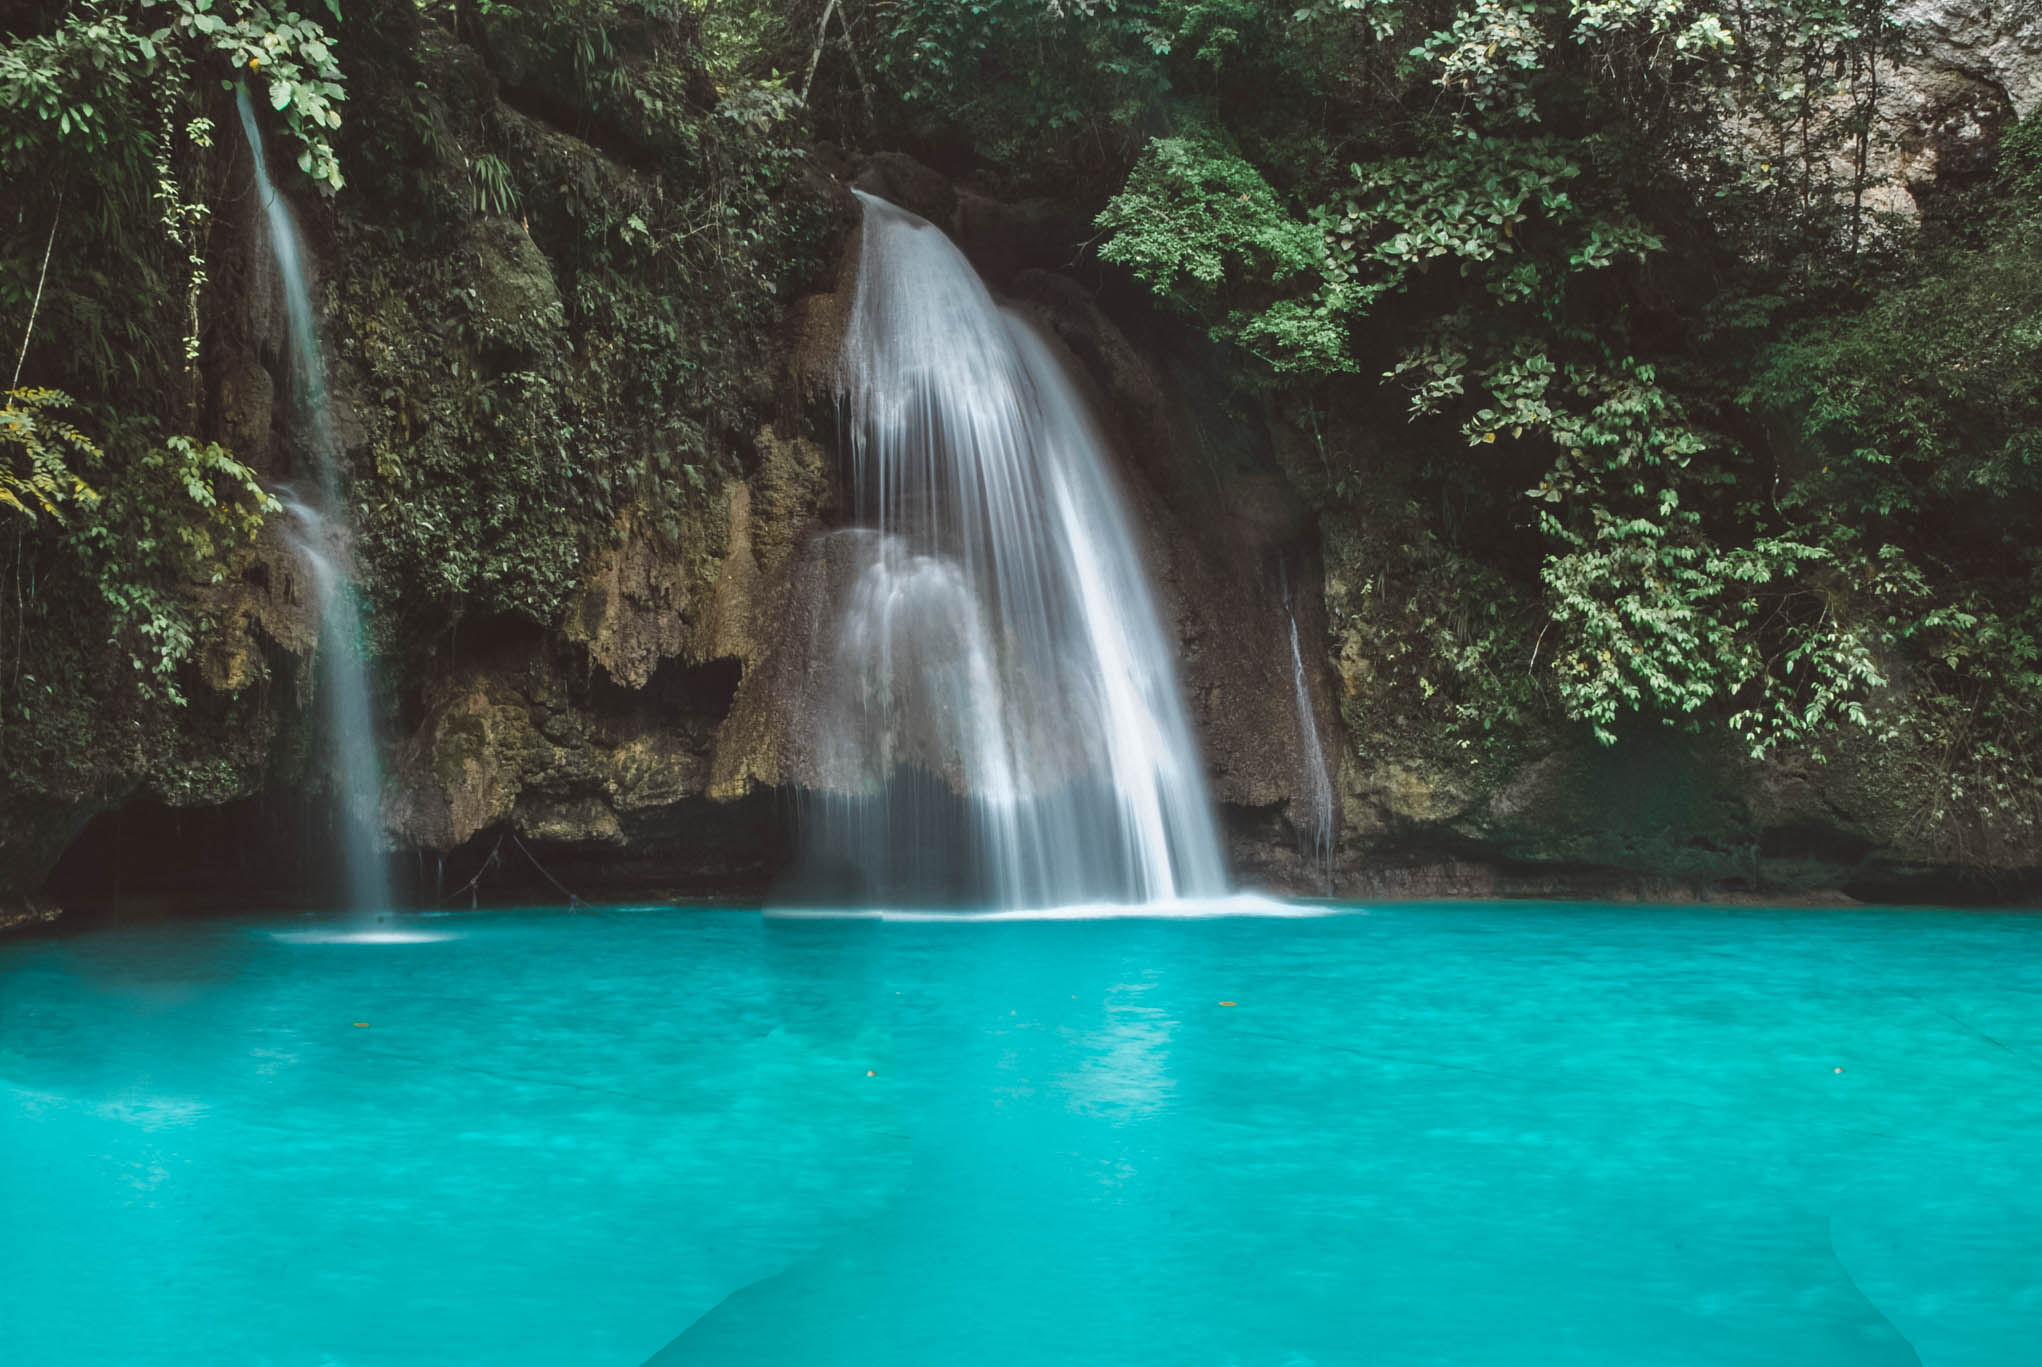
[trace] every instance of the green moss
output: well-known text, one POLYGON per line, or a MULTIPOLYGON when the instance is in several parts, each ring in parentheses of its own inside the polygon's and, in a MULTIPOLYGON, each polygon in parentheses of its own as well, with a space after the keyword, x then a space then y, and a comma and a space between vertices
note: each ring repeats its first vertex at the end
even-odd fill
POLYGON ((1367 522, 1327 517, 1324 544, 1326 605, 1343 720, 1364 765, 1408 764, 1427 771, 1477 770, 1494 775, 1536 745, 1539 735, 1561 723, 1555 708, 1538 693, 1524 624, 1535 618, 1536 604, 1479 561, 1453 551, 1432 534, 1412 505, 1377 504, 1367 522))
MULTIPOLYGON (((375 403, 361 414, 371 459, 357 473, 356 493, 386 647, 400 653, 462 615, 507 613, 552 624, 625 506, 707 560, 716 550, 692 543, 721 517, 719 485, 742 472, 776 364, 779 319, 787 298, 816 266, 829 208, 805 178, 798 131, 778 108, 740 118, 689 100, 690 51, 679 47, 619 70, 594 93, 577 87, 571 69, 543 64, 516 73, 607 129, 604 149, 453 80, 428 79, 404 97, 408 115, 375 130, 378 159, 426 166, 436 188, 398 204, 362 203, 339 223, 345 253, 336 341, 375 403), (462 187, 484 155, 501 167, 521 216, 479 215, 462 187)), ((421 71, 459 76, 474 56, 443 40, 414 54, 421 71)), ((372 80, 401 82, 405 71, 377 71, 372 80)))
POLYGON ((482 717, 467 712, 454 712, 445 716, 435 733, 433 754, 434 772, 442 784, 451 791, 464 781, 464 770, 469 763, 479 763, 486 757, 490 742, 487 725, 482 717))

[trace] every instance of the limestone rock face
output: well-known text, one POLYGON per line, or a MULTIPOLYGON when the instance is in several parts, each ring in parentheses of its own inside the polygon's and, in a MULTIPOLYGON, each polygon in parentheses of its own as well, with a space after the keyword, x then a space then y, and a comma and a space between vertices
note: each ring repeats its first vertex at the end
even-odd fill
POLYGON ((215 400, 222 415, 223 442, 245 462, 260 466, 266 461, 273 422, 277 383, 272 374, 252 357, 242 356, 221 378, 216 388, 215 400))
POLYGON ((669 806, 702 790, 707 773, 711 730, 700 715, 663 716, 648 698, 579 687, 571 675, 572 662, 540 642, 452 675, 436 686, 425 721, 398 745, 385 796, 385 828, 408 846, 445 852, 502 823, 531 839, 566 845, 623 845, 622 817, 641 810, 669 806))
POLYGON ((2005 88, 1965 69, 1927 60, 1890 69, 1890 84, 1882 101, 1879 135, 1875 140, 1885 184, 1884 202, 1903 213, 1928 207, 1936 193, 1981 180, 1992 170, 1999 138, 2015 119, 2005 88), (1896 196, 1904 190, 1906 202, 1896 196))
POLYGON ((1897 53, 1879 57, 1851 90, 1840 74, 1818 74, 1809 120, 1776 121, 1771 89, 1745 89, 1726 110, 1720 127, 1728 150, 1756 181, 1807 160, 1815 172, 1809 193, 1843 208, 1862 208, 1855 232, 1873 235, 1907 230, 1953 191, 1979 183, 1992 172, 2000 137, 2042 102, 2042 0, 1906 0, 1893 15, 1902 33, 1897 53), (1860 167, 1857 121, 1867 107, 1872 113, 1860 167))
POLYGON ((1993 85, 2004 94, 2016 118, 2025 118, 2042 104, 2042 0, 1903 0, 1895 13, 1899 23, 1928 60, 1993 85))
POLYGON ((854 188, 876 195, 909 210, 947 231, 954 229, 958 200, 957 192, 946 177, 900 153, 883 152, 870 159, 852 182, 854 188))
POLYGON ((565 329, 565 311, 550 263, 518 222, 500 216, 477 220, 472 236, 476 275, 476 292, 483 309, 482 326, 487 340, 534 352, 565 329))
MULTIPOLYGON (((672 542, 647 526, 642 512, 628 508, 617 520, 614 543, 596 553, 581 594, 570 609, 564 628, 566 636, 587 645, 591 658, 626 688, 644 688, 661 662, 693 652, 708 644, 710 599, 720 558, 717 554, 729 541, 728 509, 713 504, 690 519, 672 542)), ((733 502, 745 497, 733 489, 733 502)))
POLYGON ((38 800, 0 794, 0 930, 55 918, 60 909, 57 903, 41 895, 40 885, 44 874, 79 833, 93 813, 93 806, 82 797, 67 801, 38 800))
POLYGON ((305 580, 305 571, 297 555, 288 547, 273 518, 256 544, 241 555, 239 571, 218 584, 193 586, 192 593, 217 626, 198 663, 207 686, 222 693, 235 694, 261 677, 266 649, 273 646, 300 658, 309 657, 318 644, 320 628, 316 594, 305 580))
POLYGON ((758 433, 754 471, 727 484, 675 537, 656 533, 636 511, 620 517, 613 543, 590 556, 587 580, 555 639, 536 637, 429 684, 424 719, 400 744, 386 787, 385 825, 402 845, 446 851, 501 823, 535 840, 571 845, 624 845, 626 819, 702 797, 735 798, 778 783, 779 730, 743 699, 763 693, 755 675, 771 665, 786 632, 789 573, 833 490, 819 447, 811 438, 758 433))
POLYGON ((761 621, 771 624, 759 637, 760 653, 739 689, 722 732, 708 791, 710 796, 727 802, 760 790, 826 786, 822 721, 831 712, 836 609, 856 568, 851 538, 818 534, 804 539, 760 601, 761 621))

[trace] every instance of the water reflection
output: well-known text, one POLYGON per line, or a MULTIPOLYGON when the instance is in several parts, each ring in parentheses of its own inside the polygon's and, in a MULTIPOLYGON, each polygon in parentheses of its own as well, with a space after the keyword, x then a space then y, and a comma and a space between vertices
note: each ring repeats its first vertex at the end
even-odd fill
POLYGON ((1175 1087, 1169 1071, 1169 1049, 1177 1023, 1166 1010, 1143 999, 1156 987, 1152 981, 1113 984, 1103 1003, 1104 1019, 1096 1028, 1077 1030, 1067 1044, 1079 1057, 1078 1066, 1061 1074, 1060 1081, 1075 1111, 1117 1124, 1152 1115, 1168 1104, 1175 1087))

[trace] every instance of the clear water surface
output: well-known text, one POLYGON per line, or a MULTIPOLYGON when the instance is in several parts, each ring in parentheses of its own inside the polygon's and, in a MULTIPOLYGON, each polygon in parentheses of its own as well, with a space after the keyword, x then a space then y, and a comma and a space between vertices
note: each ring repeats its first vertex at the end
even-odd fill
POLYGON ((886 1367, 1326 1367, 1331 1364, 2014 1364, 2042 1362, 2042 917, 1948 913, 1681 910, 1515 905, 1391 908, 1316 918, 895 924, 687 910, 468 914, 403 921, 435 938, 335 943, 330 922, 229 919, 0 942, 0 1360, 27 1365, 717 1364, 886 1367))

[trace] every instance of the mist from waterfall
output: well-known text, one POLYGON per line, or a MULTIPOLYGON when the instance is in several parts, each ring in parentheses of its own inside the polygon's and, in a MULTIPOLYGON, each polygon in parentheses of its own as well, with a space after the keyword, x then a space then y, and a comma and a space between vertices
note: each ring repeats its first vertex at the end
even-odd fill
POLYGON ((853 562, 835 641, 833 714, 822 719, 821 794, 815 799, 811 848, 857 872, 869 899, 916 896, 1010 907, 1169 902, 1221 896, 1228 890, 1223 855, 1173 658, 1100 433, 1073 378, 1028 318, 997 303, 959 250, 933 225, 885 201, 863 194, 862 251, 840 372, 857 530, 846 532, 853 562))
POLYGON ((277 490, 292 523, 283 535, 306 567, 320 614, 320 685, 326 737, 338 791, 350 906, 357 912, 381 911, 392 905, 387 870, 378 836, 381 776, 360 610, 349 572, 348 522, 339 484, 339 447, 329 406, 323 355, 304 270, 301 238, 288 204, 269 179, 257 116, 244 88, 237 92, 237 106, 252 155, 256 187, 266 216, 267 234, 281 279, 287 320, 293 429, 310 460, 314 484, 310 491, 277 490))

